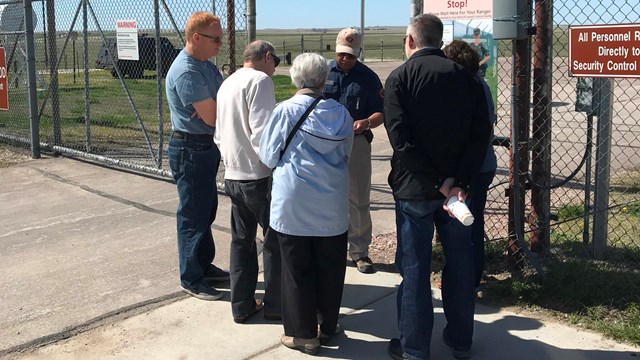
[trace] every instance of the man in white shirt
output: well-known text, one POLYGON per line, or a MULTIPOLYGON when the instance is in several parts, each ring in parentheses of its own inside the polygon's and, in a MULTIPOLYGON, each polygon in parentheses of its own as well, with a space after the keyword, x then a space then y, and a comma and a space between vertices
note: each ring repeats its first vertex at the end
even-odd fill
POLYGON ((275 106, 275 90, 271 77, 280 61, 273 46, 265 41, 257 40, 245 47, 243 66, 224 81, 217 94, 217 122, 214 140, 220 149, 225 168, 225 191, 232 201, 231 220, 232 237, 230 255, 230 282, 232 312, 235 323, 243 323, 264 307, 264 317, 269 320, 281 320, 280 283, 280 252, 277 238, 269 226, 269 218, 271 179, 271 170, 261 162, 258 155, 261 136, 275 106), (258 223, 262 227, 264 239, 263 255, 265 290, 265 295, 262 301, 255 298, 258 270, 256 236, 258 223))

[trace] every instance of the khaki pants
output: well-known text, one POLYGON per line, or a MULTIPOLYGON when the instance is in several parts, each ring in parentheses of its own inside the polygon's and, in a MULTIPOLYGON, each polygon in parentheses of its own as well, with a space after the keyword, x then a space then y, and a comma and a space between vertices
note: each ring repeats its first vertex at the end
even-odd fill
POLYGON ((350 175, 349 194, 349 210, 350 224, 348 232, 348 240, 349 246, 348 251, 350 258, 356 260, 363 257, 368 256, 368 249, 371 242, 372 232, 372 223, 370 213, 370 200, 371 178, 372 169, 371 164, 371 146, 363 135, 355 135, 349 166, 350 175))

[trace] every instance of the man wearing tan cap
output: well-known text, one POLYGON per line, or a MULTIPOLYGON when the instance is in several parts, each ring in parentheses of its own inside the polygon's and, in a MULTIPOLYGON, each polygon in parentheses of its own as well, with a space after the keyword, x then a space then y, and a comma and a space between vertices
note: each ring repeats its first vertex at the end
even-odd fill
POLYGON ((349 194, 349 210, 350 224, 348 233, 349 255, 354 264, 361 273, 374 273, 375 269, 368 255, 369 246, 371 242, 372 230, 370 211, 371 165, 371 143, 373 136, 371 129, 383 124, 383 100, 381 96, 382 85, 380 79, 370 68, 358 61, 362 46, 362 33, 356 28, 345 28, 339 32, 336 41, 336 59, 330 62, 330 70, 324 87, 324 96, 335 100, 346 107, 354 120, 353 127, 355 136, 349 166, 350 175, 349 194))

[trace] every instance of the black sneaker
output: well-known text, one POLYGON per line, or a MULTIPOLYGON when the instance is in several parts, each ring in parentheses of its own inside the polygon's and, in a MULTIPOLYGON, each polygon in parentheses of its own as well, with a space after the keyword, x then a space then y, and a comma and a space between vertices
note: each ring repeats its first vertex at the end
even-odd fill
POLYGON ((390 340, 388 347, 388 353, 392 359, 397 360, 401 360, 408 359, 407 355, 404 352, 399 338, 394 338, 390 340))
POLYGON ((230 279, 229 272, 223 270, 212 264, 211 263, 205 271, 204 276, 204 278, 203 276, 204 281, 212 281, 216 282, 229 281, 230 279))
POLYGON ((454 358, 459 359, 467 359, 471 358, 471 350, 468 348, 465 349, 455 346, 452 341, 448 338, 444 332, 442 338, 444 343, 451 348, 454 358))
POLYGON ((202 283, 194 285, 188 286, 181 285, 182 291, 194 297, 202 300, 211 301, 218 300, 223 297, 223 293, 210 286, 205 283, 202 283))
POLYGON ((376 271, 375 267, 374 267, 371 259, 367 256, 368 257, 363 257, 356 260, 352 260, 353 264, 355 265, 359 272, 367 274, 375 273, 376 271))

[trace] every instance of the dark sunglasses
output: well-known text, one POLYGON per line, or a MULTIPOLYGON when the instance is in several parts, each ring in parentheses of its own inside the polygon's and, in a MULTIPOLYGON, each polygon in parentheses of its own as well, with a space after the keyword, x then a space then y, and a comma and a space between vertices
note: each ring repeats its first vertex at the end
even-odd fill
POLYGON ((409 35, 405 35, 402 40, 403 45, 405 45, 407 38, 409 35))
POLYGON ((270 52, 266 52, 271 55, 274 61, 274 67, 277 67, 279 64, 281 60, 279 57, 274 54, 270 52))
POLYGON ((214 37, 201 33, 197 32, 195 33, 199 34, 199 35, 212 40, 213 42, 217 44, 221 44, 222 42, 222 41, 221 37, 214 37))

